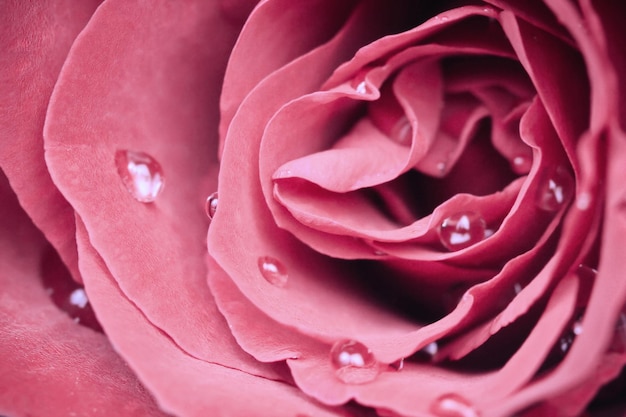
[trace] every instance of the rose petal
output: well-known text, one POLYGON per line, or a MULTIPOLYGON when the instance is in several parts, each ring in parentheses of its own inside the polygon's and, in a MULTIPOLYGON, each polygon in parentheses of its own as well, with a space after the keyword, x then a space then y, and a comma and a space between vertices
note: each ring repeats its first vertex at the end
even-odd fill
POLYGON ((76 323, 55 307, 42 285, 40 265, 49 245, 20 207, 4 175, 0 171, 0 229, 4 232, 0 236, 0 284, 2 288, 0 311, 0 412, 5 415, 24 416, 28 415, 47 416, 75 415, 88 416, 163 416, 151 398, 122 360, 115 353, 104 336, 76 323))
POLYGON ((18 195, 21 204, 35 223, 57 250, 71 272, 74 279, 80 282, 74 238, 72 210, 53 184, 45 166, 42 133, 45 113, 52 90, 70 47, 93 13, 100 1, 86 1, 76 2, 61 0, 39 1, 35 3, 27 3, 18 0, 3 3, 0 19, 0 48, 3 52, 2 64, 3 68, 0 86, 0 95, 3 99, 3 104, 0 108, 0 139, 3 145, 0 149, 0 165, 9 179, 12 187, 18 195))
POLYGON ((354 6, 353 2, 331 2, 320 0, 303 4, 299 7, 290 7, 289 1, 263 1, 250 16, 231 55, 230 64, 224 77, 224 86, 221 103, 222 115, 220 126, 220 137, 225 138, 228 126, 246 95, 265 77, 306 52, 327 41, 340 27, 354 6), (298 30, 305 24, 308 30, 298 30), (263 45, 263 49, 256 46, 263 45))
POLYGON ((576 172, 575 143, 586 128, 589 117, 589 81, 584 72, 585 66, 578 52, 565 43, 537 28, 530 25, 508 12, 502 12, 500 21, 505 31, 522 64, 530 77, 543 103, 561 142, 576 172))
MULTIPOLYGON (((596 43, 600 45, 606 44, 605 48, 611 60, 612 65, 603 67, 602 71, 608 70, 617 75, 618 80, 616 88, 614 91, 618 101, 619 121, 622 130, 626 129, 626 84, 621 75, 626 73, 626 56, 625 51, 617 40, 626 38, 625 28, 619 17, 625 13, 623 3, 607 1, 594 0, 591 5, 583 8, 583 12, 586 16, 593 13, 589 10, 593 7, 596 11, 593 23, 589 25, 593 35, 596 39, 596 43)), ((605 77, 606 72, 603 72, 601 77, 597 74, 592 75, 592 82, 602 82, 601 79, 605 77)), ((589 2, 581 2, 586 5, 589 2)))
MULTIPOLYGON (((112 344, 122 352, 140 378, 151 391, 162 408, 180 417, 216 415, 272 415, 290 417, 300 414, 330 417, 342 415, 342 411, 329 409, 312 401, 295 388, 285 383, 253 375, 244 371, 247 365, 230 361, 227 365, 221 361, 220 352, 214 352, 213 360, 206 361, 188 354, 169 337, 149 322, 146 318, 121 291, 110 274, 102 259, 95 254, 90 254, 84 231, 79 225, 78 245, 81 252, 81 267, 96 310, 112 344)), ((242 355, 231 347, 227 355, 238 356, 242 355)), ((214 339, 231 336, 227 333, 213 335, 214 339)), ((218 339, 212 343, 220 343, 218 339)))
POLYGON ((74 46, 57 84, 48 113, 45 132, 46 156, 53 179, 87 227, 91 244, 107 264, 121 289, 149 320, 173 338, 188 353, 201 358, 214 358, 214 347, 209 341, 212 335, 220 335, 228 329, 217 313, 205 282, 205 235, 208 221, 203 209, 205 197, 214 190, 216 168, 218 98, 222 73, 237 30, 223 19, 216 4, 200 2, 172 9, 167 2, 145 4, 111 1, 100 7, 74 46), (159 162, 164 172, 165 188, 153 204, 140 203, 128 193, 117 171, 115 157, 118 150, 146 151, 159 162))

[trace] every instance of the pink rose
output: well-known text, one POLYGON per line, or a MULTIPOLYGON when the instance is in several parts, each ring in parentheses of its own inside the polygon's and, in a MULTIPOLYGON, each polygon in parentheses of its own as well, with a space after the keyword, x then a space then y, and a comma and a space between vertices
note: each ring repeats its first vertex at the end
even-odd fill
POLYGON ((52 0, 30 4, 13 0, 3 5, 0 41, 2 48, 0 180, 1 188, 0 415, 12 416, 375 416, 448 416, 575 415, 623 410, 626 283, 620 245, 626 224, 626 194, 621 183, 626 157, 622 40, 624 7, 608 1, 491 1, 487 2, 267 1, 240 0, 171 2, 75 2, 52 0))

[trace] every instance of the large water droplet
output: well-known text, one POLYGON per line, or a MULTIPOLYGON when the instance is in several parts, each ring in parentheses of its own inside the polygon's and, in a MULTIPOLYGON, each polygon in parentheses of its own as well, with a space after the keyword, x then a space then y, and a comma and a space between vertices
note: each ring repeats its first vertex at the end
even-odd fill
POLYGON ((205 206, 205 211, 209 219, 213 219, 217 210, 218 202, 218 193, 214 192, 207 198, 205 206))
POLYGON ((287 271, 285 267, 281 262, 276 259, 272 257, 267 256, 263 256, 258 259, 258 266, 261 273, 264 278, 271 284, 278 287, 283 287, 287 285, 288 279, 288 275, 287 271))
POLYGON ((335 375, 344 382, 350 384, 360 384, 369 382, 375 379, 378 375, 380 371, 380 367, 372 352, 366 346, 359 342, 354 340, 342 340, 337 342, 332 346, 330 354, 332 366, 335 370, 335 375))
POLYGON ((536 203, 539 208, 546 211, 557 211, 569 201, 573 194, 574 188, 574 181, 572 175, 566 169, 559 167, 549 174, 544 175, 537 190, 536 203))
POLYGON ((479 413, 469 401, 457 394, 450 393, 452 394, 446 394, 438 398, 431 406, 431 412, 440 417, 479 417, 479 413))
POLYGON ((115 158, 118 172, 126 187, 132 196, 137 200, 141 202, 148 203, 153 202, 162 190, 164 183, 164 179, 163 172, 159 163, 149 155, 143 152, 121 150, 116 152, 115 158))
POLYGON ((439 234, 440 240, 444 247, 451 251, 455 251, 466 248, 479 242, 485 238, 486 222, 478 213, 472 212, 459 212, 443 220, 439 228, 439 234))

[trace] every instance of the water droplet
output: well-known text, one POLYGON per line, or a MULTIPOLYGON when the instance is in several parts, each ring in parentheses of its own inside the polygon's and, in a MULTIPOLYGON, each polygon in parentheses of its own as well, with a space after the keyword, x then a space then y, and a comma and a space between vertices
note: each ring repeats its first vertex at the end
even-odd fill
POLYGON ((394 126, 391 131, 390 135, 393 140, 399 144, 406 146, 410 146, 412 142, 412 127, 406 116, 402 116, 394 126))
POLYGON ((121 150, 116 152, 115 158, 118 172, 126 187, 132 196, 137 200, 141 202, 148 203, 153 202, 162 190, 164 183, 163 172, 159 163, 153 158, 145 153, 125 150, 121 150))
POLYGON ((584 211, 588 209, 590 207, 592 198, 590 193, 586 192, 581 192, 578 196, 576 200, 576 206, 579 210, 584 211))
POLYGON ((437 354, 438 350, 438 346, 437 342, 432 342, 422 348, 422 351, 431 357, 435 356, 437 354))
POLYGON ((486 225, 485 220, 478 214, 474 212, 461 212, 444 219, 439 228, 439 235, 441 243, 450 251, 455 251, 466 248, 479 242, 484 239, 485 235, 486 225))
POLYGON ((439 16, 437 17, 441 19, 441 21, 448 21, 449 19, 449 17, 444 15, 439 16))
POLYGON ((83 287, 72 279, 71 275, 57 254, 54 250, 50 250, 48 253, 44 254, 41 265, 41 272, 43 288, 50 298, 53 303, 62 311, 66 313, 74 322, 89 328, 102 333, 102 329, 89 302, 87 295, 83 287))
POLYGON ((393 370, 400 371, 404 368, 404 358, 402 358, 390 364, 390 366, 393 370))
POLYGON ((521 292, 523 288, 521 284, 519 283, 515 283, 513 287, 513 288, 515 295, 517 295, 521 292))
POLYGON ((480 417, 478 412, 469 401, 457 394, 450 393, 452 394, 446 394, 438 398, 431 406, 431 412, 440 417, 480 417))
POLYGON ((574 190, 574 181, 572 176, 568 171, 563 168, 558 168, 551 173, 543 177, 542 181, 537 190, 536 204, 539 208, 546 211, 557 211, 570 200, 574 190))
POLYGON ((589 282, 593 281, 596 278, 598 271, 595 269, 583 264, 580 264, 577 269, 576 271, 577 275, 581 278, 581 280, 589 282))
POLYGON ((567 330, 566 333, 561 336, 558 342, 558 346, 562 355, 566 354, 569 350, 571 346, 572 345, 576 335, 571 330, 567 330))
POLYGON ((373 91, 366 78, 370 69, 371 68, 365 68, 360 70, 350 82, 351 87, 355 90, 355 92, 361 95, 370 95, 373 91))
POLYGON ((88 300, 87 296, 85 292, 82 288, 78 288, 71 292, 71 293, 69 297, 69 303, 79 308, 84 308, 88 304, 88 300))
POLYGON ((261 273, 264 278, 271 284, 278 287, 285 287, 288 281, 288 276, 287 271, 285 267, 281 262, 274 258, 267 256, 263 256, 258 259, 258 266, 261 273))
POLYGON ((218 202, 218 193, 214 192, 207 198, 205 206, 205 211, 209 219, 213 219, 217 210, 218 202))
POLYGON ((332 347, 330 352, 331 362, 335 370, 335 375, 342 381, 349 384, 360 384, 369 382, 375 379, 380 371, 380 367, 373 354, 366 346, 359 342, 354 340, 342 340, 335 343, 332 347))
POLYGON ((373 253, 374 253, 374 255, 381 257, 386 256, 389 254, 381 250, 377 249, 375 249, 373 253))
POLYGON ((368 88, 366 82, 367 81, 361 81, 360 84, 359 82, 355 88, 355 91, 360 94, 363 95, 367 94, 369 89, 368 88))
POLYGON ((447 168, 447 164, 444 162, 440 162, 436 165, 438 172, 439 170, 440 175, 442 175, 446 173, 447 168))
POLYGON ((512 163, 513 169, 516 173, 521 175, 526 174, 530 171, 532 164, 532 159, 526 156, 519 155, 514 157, 512 163))

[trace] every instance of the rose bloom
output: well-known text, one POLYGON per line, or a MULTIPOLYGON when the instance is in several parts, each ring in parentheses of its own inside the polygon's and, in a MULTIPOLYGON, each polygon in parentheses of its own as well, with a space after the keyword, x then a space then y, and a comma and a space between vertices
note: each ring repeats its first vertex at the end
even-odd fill
POLYGON ((0 3, 0 243, 0 416, 175 416, 402 417, 617 416, 626 413, 626 185, 626 25, 626 3, 608 0, 523 0, 454 1, 310 0, 135 1, 9 0, 0 3))

